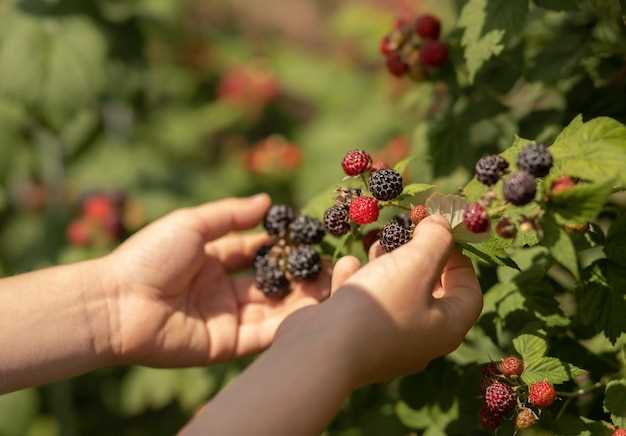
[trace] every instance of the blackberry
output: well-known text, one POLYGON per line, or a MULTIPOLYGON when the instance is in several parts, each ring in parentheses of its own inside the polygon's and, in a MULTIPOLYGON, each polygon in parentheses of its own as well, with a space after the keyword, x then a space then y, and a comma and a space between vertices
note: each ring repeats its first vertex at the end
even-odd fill
POLYGON ((411 230, 396 221, 392 221, 383 227, 380 237, 380 244, 386 252, 390 252, 409 242, 411 240, 412 234, 411 230))
POLYGON ((350 231, 349 216, 347 208, 339 206, 333 206, 326 210, 324 214, 324 226, 329 233, 335 236, 342 236, 350 231))
POLYGON ((500 155, 489 155, 481 158, 476 164, 475 169, 476 178, 485 185, 490 186, 495 185, 505 173, 509 166, 508 162, 500 155))
POLYGON ((536 193, 536 179, 532 175, 522 171, 514 173, 509 179, 505 181, 503 188, 504 199, 516 206, 522 206, 527 204, 534 200, 536 193))
POLYGON ((322 224, 318 219, 303 215, 299 215, 289 226, 289 236, 291 241, 297 244, 317 244, 321 242, 325 234, 325 232, 322 224))
POLYGON ((401 214, 394 217, 393 220, 394 221, 404 227, 408 229, 410 229, 412 225, 411 217, 407 214, 401 214))
POLYGON ((321 270, 321 258, 318 252, 309 245, 305 245, 293 249, 289 254, 287 258, 287 268, 290 274, 296 279, 311 280, 316 278, 319 274, 321 270))
POLYGON ((396 171, 392 169, 383 169, 372 173, 368 181, 368 186, 370 191, 375 198, 381 201, 388 201, 397 197, 402 193, 403 187, 403 183, 402 176, 396 171))
POLYGON ((294 219, 296 214, 291 207, 284 205, 272 205, 264 218, 263 225, 269 235, 277 235, 281 236, 285 235, 290 224, 294 219))
POLYGON ((254 263, 255 269, 255 281, 256 285, 267 297, 274 298, 281 298, 287 295, 290 290, 289 285, 289 281, 286 275, 282 270, 278 258, 272 256, 270 252, 272 247, 268 245, 261 247, 257 253, 254 263))
POLYGON ((548 174, 553 164, 553 160, 552 156, 544 144, 530 143, 519 153, 517 160, 517 165, 519 169, 528 173, 536 177, 543 177, 548 174))

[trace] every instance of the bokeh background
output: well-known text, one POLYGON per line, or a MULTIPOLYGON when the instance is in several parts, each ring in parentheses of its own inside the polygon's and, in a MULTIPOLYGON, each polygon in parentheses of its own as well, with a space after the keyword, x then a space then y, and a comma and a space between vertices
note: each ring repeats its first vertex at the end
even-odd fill
MULTIPOLYGON (((515 56, 491 65, 477 81, 490 82, 491 91, 455 90, 454 100, 446 86, 433 79, 416 84, 389 76, 378 50, 380 38, 391 29, 394 18, 428 10, 442 18, 444 38, 450 41, 450 65, 437 74, 448 82, 463 66, 457 21, 463 0, 180 0, 7 0, 0 2, 0 274, 9 275, 50 265, 93 257, 109 251, 127 235, 170 210, 223 197, 268 191, 276 201, 300 206, 343 176, 339 163, 345 151, 359 146, 390 165, 410 154, 417 156, 409 168, 414 182, 436 182, 440 190, 454 192, 468 180, 477 155, 509 145, 514 134, 548 140, 577 112, 611 115, 624 121, 623 82, 621 96, 582 64, 570 61, 572 54, 586 47, 582 41, 559 40, 560 53, 530 49, 531 63, 524 81, 515 56), (539 64, 553 74, 538 84, 532 78, 539 64), (564 86, 557 86, 564 71, 574 78, 564 86), (590 105, 590 92, 603 96, 590 105)), ((161 370, 140 367, 105 369, 67 381, 0 396, 0 436, 171 435, 205 402, 247 364, 247 360, 208 368, 161 370)), ((398 435, 411 433, 393 411, 394 385, 370 387, 356 392, 329 428, 328 435, 398 435)), ((537 38, 547 46, 560 35, 535 23, 537 38)), ((427 387, 449 377, 435 367, 430 380, 415 379, 427 387)), ((541 15, 541 19, 560 24, 558 16, 541 15)))

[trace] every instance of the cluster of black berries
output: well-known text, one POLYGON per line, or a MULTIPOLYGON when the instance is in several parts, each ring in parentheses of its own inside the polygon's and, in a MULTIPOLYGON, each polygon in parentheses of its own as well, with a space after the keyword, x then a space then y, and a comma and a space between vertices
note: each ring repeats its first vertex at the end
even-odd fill
POLYGON ((444 65, 448 59, 448 46, 443 42, 439 41, 441 26, 439 19, 432 15, 427 14, 418 16, 414 21, 398 19, 392 32, 384 36, 380 44, 380 51, 385 56, 387 68, 392 75, 399 77, 409 74, 416 79, 421 79, 429 68, 438 68, 444 65))
POLYGON ((274 205, 269 210, 264 219, 263 224, 268 234, 273 238, 272 243, 265 245, 257 252, 254 263, 256 275, 256 285, 267 297, 282 298, 290 292, 290 281, 295 280, 313 280, 317 278, 322 268, 320 254, 313 246, 321 242, 325 234, 324 228, 319 220, 305 215, 297 215, 291 207, 284 205, 274 205))
MULTIPOLYGON (((518 171, 511 174, 504 180, 502 190, 503 196, 506 201, 516 206, 522 206, 531 202, 535 199, 537 191, 537 178, 544 177, 548 174, 553 164, 553 158, 545 144, 529 143, 519 154, 517 160, 518 171)), ((489 187, 496 185, 509 171, 509 164, 501 155, 490 155, 482 158, 476 163, 475 172, 477 180, 489 187)), ((489 230, 489 219, 486 208, 494 197, 494 193, 490 191, 479 201, 469 205, 465 211, 464 218, 465 224, 470 231, 480 233, 489 230)), ((496 226, 496 231, 501 237, 510 238, 514 237, 516 233, 516 227, 507 218, 503 218, 496 226)))
MULTIPOLYGON (((362 150, 352 150, 347 153, 342 162, 342 166, 346 175, 354 177, 369 174, 364 180, 364 189, 369 190, 369 195, 364 195, 362 189, 339 187, 334 205, 326 210, 324 217, 324 226, 329 233, 335 236, 341 236, 349 233, 353 225, 367 225, 377 221, 380 209, 386 205, 380 202, 387 202, 395 199, 400 196, 404 188, 402 176, 395 170, 387 168, 373 168, 371 158, 368 153, 362 150)), ((411 238, 414 225, 408 214, 398 216, 384 226, 380 232, 376 228, 374 232, 370 231, 367 235, 375 235, 380 238, 381 246, 388 252, 408 242, 411 238)), ((416 224, 427 215, 424 208, 420 206, 423 210, 418 210, 414 215, 416 224)), ((368 247, 373 243, 368 239, 364 246, 368 247)))

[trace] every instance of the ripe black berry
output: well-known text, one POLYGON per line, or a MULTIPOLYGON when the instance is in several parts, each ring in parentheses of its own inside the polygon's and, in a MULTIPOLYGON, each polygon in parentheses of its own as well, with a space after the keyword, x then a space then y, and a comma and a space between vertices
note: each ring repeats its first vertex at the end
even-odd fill
POLYGON ((304 245, 293 249, 289 254, 287 260, 287 268, 290 274, 296 279, 311 280, 316 278, 319 274, 321 270, 321 258, 318 252, 308 245, 304 245))
POLYGON ((506 171, 509 166, 508 162, 500 155, 489 155, 481 158, 476 164, 475 169, 476 178, 482 183, 488 186, 495 185, 506 171))
POLYGON ((284 205, 273 205, 269 210, 264 218, 263 225, 269 235, 278 235, 282 236, 286 234, 289 224, 295 219, 295 212, 291 207, 284 205))
POLYGON ((321 242, 325 234, 325 233, 322 223, 317 219, 304 215, 300 215, 293 221, 291 223, 289 227, 289 239, 296 244, 316 244, 321 242))
POLYGON ((255 269, 255 282, 257 287, 267 296, 273 298, 281 298, 288 294, 290 290, 289 286, 289 282, 287 277, 280 267, 279 259, 271 254, 271 246, 267 245, 261 248, 257 253, 254 263, 255 269))
POLYGON ((381 201, 386 201, 391 200, 397 197, 402 193, 403 187, 403 183, 402 176, 396 171, 392 169, 383 169, 373 173, 370 177, 368 182, 368 186, 371 193, 375 198, 381 201))
POLYGON ((548 174, 553 164, 553 159, 547 147, 543 144, 531 143, 526 146, 519 154, 517 160, 517 165, 519 169, 528 173, 536 177, 543 177, 548 174))
POLYGON ((380 244, 386 252, 390 252, 409 242, 411 240, 412 234, 411 230, 396 221, 392 221, 383 227, 380 237, 380 244))
POLYGON ((505 181, 503 188, 504 199, 506 200, 514 205, 519 206, 525 205, 534 200, 536 193, 536 178, 524 171, 515 173, 505 181))
POLYGON ((326 210, 324 216, 324 226, 329 233, 335 236, 342 236, 350 231, 349 216, 348 209, 340 206, 333 206, 326 210))
POLYGON ((393 220, 397 223, 408 229, 411 227, 412 223, 410 216, 407 214, 401 214, 394 217, 393 220))

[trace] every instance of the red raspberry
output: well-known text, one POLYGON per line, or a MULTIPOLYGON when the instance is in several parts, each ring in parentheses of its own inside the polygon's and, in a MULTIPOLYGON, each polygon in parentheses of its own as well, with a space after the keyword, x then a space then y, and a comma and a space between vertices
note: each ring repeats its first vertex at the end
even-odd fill
POLYGON ((489 218, 486 211, 483 206, 478 203, 472 203, 466 207, 463 217, 464 223, 469 230, 474 233, 482 233, 488 230, 489 226, 489 218))
POLYGON ((491 431, 495 431, 502 423, 503 418, 502 415, 494 413, 489 410, 486 405, 483 405, 480 411, 479 417, 480 421, 480 425, 485 429, 491 431))
POLYGON ((363 238, 362 241, 363 247, 366 253, 368 253, 371 247, 380 237, 380 229, 376 228, 378 229, 373 229, 366 233, 363 238))
POLYGON ((530 385, 529 390, 529 400, 532 405, 536 407, 542 408, 546 408, 552 405, 556 398, 556 392, 552 384, 545 380, 543 381, 537 382, 530 385))
POLYGON ((536 416, 532 410, 527 408, 522 408, 518 413, 515 420, 515 424, 517 429, 526 429, 531 427, 535 424, 537 420, 536 416))
POLYGON ((612 434, 612 436, 626 436, 626 429, 622 428, 617 428, 612 434))
POLYGON ((379 46, 381 54, 385 56, 387 56, 393 52, 394 50, 392 47, 391 43, 391 39, 390 35, 385 35, 380 42, 380 46, 379 46))
POLYGON ((557 194, 565 191, 575 186, 576 182, 572 178, 568 176, 562 176, 553 181, 551 188, 552 194, 557 194))
POLYGON ((372 162, 370 155, 366 152, 358 149, 347 152, 343 159, 342 164, 343 169, 346 174, 350 176, 355 176, 360 174, 368 170, 372 162))
POLYGON ((524 362, 519 358, 515 356, 511 356, 501 359, 498 368, 501 374, 508 377, 519 377, 523 373, 524 367, 524 362))
POLYGON ((493 413, 502 415, 512 410, 516 403, 516 396, 512 388, 507 384, 499 382, 495 382, 486 388, 484 396, 485 403, 488 409, 493 413))
POLYGON ((448 56, 448 48, 446 44, 442 42, 438 41, 427 41, 421 48, 419 52, 419 60, 421 64, 437 68, 443 66, 447 62, 448 56))
POLYGON ((427 39, 431 39, 435 40, 439 38, 441 26, 440 21, 437 17, 429 14, 425 14, 417 17, 415 24, 415 30, 418 35, 423 38, 427 39))
POLYGON ((103 223, 107 222, 115 213, 115 207, 109 196, 102 194, 97 194, 86 198, 82 206, 83 212, 85 216, 96 221, 103 223))
POLYGON ((408 64, 406 63, 398 53, 393 52, 387 56, 386 65, 389 72, 393 75, 397 77, 402 77, 408 72, 409 68, 408 64))
POLYGON ((418 224, 429 215, 428 211, 426 207, 422 205, 418 205, 414 207, 413 207, 410 213, 410 218, 412 223, 416 225, 418 224))
POLYGON ((371 197, 366 197, 358 197, 353 199, 350 204, 349 212, 351 220, 358 224, 368 224, 374 222, 378 219, 379 209, 378 201, 371 197))
POLYGON ((91 241, 91 233, 89 223, 85 220, 74 220, 69 225, 66 232, 66 236, 68 240, 71 244, 75 246, 80 247, 88 245, 91 241))

